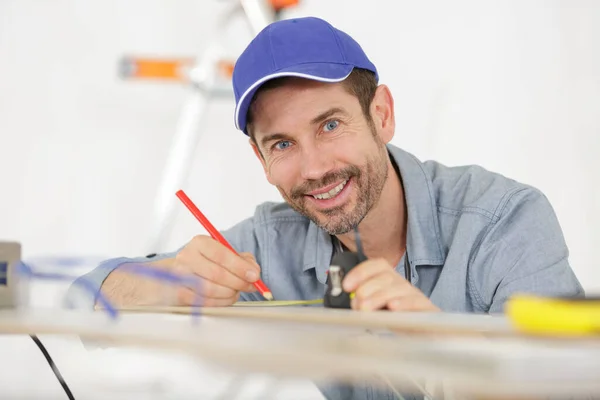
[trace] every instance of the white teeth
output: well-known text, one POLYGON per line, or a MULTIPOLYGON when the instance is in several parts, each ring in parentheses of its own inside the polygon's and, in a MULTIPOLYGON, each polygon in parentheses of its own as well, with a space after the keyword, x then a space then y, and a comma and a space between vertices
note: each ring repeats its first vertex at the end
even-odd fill
POLYGON ((343 189, 347 182, 347 180, 344 181, 337 186, 329 191, 328 192, 316 195, 313 195, 314 198, 319 199, 329 199, 334 197, 343 189))

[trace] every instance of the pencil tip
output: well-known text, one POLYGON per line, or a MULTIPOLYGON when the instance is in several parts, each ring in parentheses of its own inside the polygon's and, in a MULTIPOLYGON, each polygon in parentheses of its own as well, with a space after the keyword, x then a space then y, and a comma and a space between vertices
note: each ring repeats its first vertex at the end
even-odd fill
POLYGON ((263 292, 263 297, 268 300, 270 301, 274 300, 274 298, 271 292, 265 292, 264 294, 263 292))

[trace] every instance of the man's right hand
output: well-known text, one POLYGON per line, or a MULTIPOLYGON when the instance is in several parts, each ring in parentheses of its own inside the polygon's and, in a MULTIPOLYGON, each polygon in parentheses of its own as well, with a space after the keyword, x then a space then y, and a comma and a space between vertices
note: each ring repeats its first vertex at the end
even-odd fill
POLYGON ((204 306, 230 306, 238 300, 241 292, 253 292, 257 290, 252 284, 260 278, 260 268, 251 253, 241 253, 237 255, 224 245, 208 236, 198 234, 176 255, 173 269, 174 273, 187 275, 191 274, 201 278, 202 283, 199 294, 192 287, 179 286, 177 290, 176 301, 178 305, 191 305, 196 304, 196 295, 200 296, 200 303, 204 306))
POLYGON ((227 306, 236 302, 239 298, 241 292, 252 292, 256 291, 252 283, 260 278, 260 268, 251 254, 247 253, 236 254, 222 244, 208 236, 198 235, 193 238, 174 258, 164 259, 146 263, 147 267, 160 269, 187 276, 199 277, 200 287, 168 284, 136 274, 132 274, 125 265, 117 268, 109 274, 102 284, 101 290, 110 302, 117 306, 156 305, 189 305, 200 304, 204 306, 227 306))

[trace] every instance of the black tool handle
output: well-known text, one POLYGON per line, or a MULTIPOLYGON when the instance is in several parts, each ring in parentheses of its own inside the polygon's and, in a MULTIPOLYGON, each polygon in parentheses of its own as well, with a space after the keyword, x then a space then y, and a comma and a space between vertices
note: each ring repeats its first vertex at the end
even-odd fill
MULTIPOLYGON (((327 282, 327 287, 324 299, 324 307, 331 308, 343 308, 347 309, 351 308, 350 303, 351 301, 350 294, 344 291, 335 297, 332 293, 334 286, 333 279, 329 275, 327 282)), ((341 281, 349 271, 361 262, 358 254, 353 252, 343 252, 337 254, 332 258, 331 265, 340 267, 341 271, 341 281)))

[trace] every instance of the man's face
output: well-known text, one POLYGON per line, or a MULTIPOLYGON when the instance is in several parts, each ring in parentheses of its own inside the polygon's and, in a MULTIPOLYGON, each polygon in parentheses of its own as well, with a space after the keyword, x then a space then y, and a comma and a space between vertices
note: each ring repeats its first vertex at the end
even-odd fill
POLYGON ((343 234, 355 228, 377 202, 387 178, 388 160, 385 144, 392 137, 378 130, 379 124, 366 119, 357 98, 346 91, 341 84, 321 83, 298 79, 264 92, 257 98, 253 110, 253 134, 256 141, 255 151, 262 163, 269 183, 275 185, 285 200, 296 210, 309 218, 332 235, 343 234))

